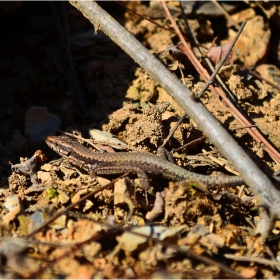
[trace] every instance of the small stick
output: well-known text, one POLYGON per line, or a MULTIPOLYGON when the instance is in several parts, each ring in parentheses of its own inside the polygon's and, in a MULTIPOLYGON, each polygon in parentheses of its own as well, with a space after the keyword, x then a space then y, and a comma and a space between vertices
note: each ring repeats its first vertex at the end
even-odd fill
MULTIPOLYGON (((200 48, 200 44, 197 39, 194 35, 189 25, 186 15, 185 15, 183 6, 182 1, 180 1, 181 13, 187 29, 193 41, 197 47, 201 55, 204 59, 204 60, 211 71, 214 72, 215 70, 209 57, 205 56, 204 57, 204 53, 201 47, 200 48)), ((236 103, 234 95, 231 92, 226 86, 218 74, 216 75, 216 79, 220 86, 234 105, 235 105, 235 107, 239 108, 239 107, 238 103, 236 103)))
POLYGON ((240 26, 239 30, 230 46, 227 51, 226 53, 220 62, 217 66, 215 70, 210 77, 208 81, 204 86, 200 93, 198 94, 197 98, 200 98, 205 91, 206 91, 210 84, 212 84, 215 78, 215 77, 224 63, 228 56, 229 55, 242 32, 246 24, 246 21, 243 21, 241 26, 240 26))
POLYGON ((187 113, 184 113, 184 114, 172 129, 169 133, 169 134, 166 138, 161 146, 163 146, 164 147, 171 138, 176 130, 186 117, 187 115, 187 113))
POLYGON ((172 151, 170 152, 174 153, 180 151, 184 149, 188 149, 201 143, 206 139, 206 136, 202 136, 202 137, 196 139, 176 149, 172 149, 172 151))

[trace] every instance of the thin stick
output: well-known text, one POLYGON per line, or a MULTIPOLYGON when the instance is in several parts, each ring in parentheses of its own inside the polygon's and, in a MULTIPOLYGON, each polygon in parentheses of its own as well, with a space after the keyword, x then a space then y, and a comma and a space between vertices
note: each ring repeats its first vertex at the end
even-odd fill
POLYGON ((206 91, 210 84, 212 84, 215 78, 215 77, 224 63, 228 56, 229 55, 242 32, 246 24, 246 21, 243 21, 241 26, 240 26, 239 30, 230 46, 227 51, 226 53, 220 62, 217 66, 215 70, 212 74, 207 82, 204 86, 201 91, 198 95, 197 98, 200 98, 205 91, 206 91))
POLYGON ((169 134, 164 141, 162 145, 164 147, 171 138, 176 130, 186 117, 187 115, 187 113, 184 113, 184 114, 178 121, 169 133, 169 134))
POLYGON ((204 141, 207 138, 204 136, 201 137, 196 139, 176 149, 172 149, 172 153, 180 151, 184 149, 189 149, 189 148, 197 145, 204 141))
MULTIPOLYGON (((180 1, 181 13, 183 19, 185 23, 187 29, 190 34, 190 36, 197 47, 201 55, 209 68, 213 73, 215 69, 212 64, 211 60, 207 56, 205 57, 202 49, 200 46, 200 44, 196 37, 194 35, 190 27, 185 13, 184 12, 184 8, 182 2, 183 1, 180 1)), ((223 89, 227 96, 235 106, 235 107, 239 108, 239 106, 236 102, 234 97, 230 90, 228 89, 218 74, 217 73, 216 78, 218 83, 222 89, 223 89)))

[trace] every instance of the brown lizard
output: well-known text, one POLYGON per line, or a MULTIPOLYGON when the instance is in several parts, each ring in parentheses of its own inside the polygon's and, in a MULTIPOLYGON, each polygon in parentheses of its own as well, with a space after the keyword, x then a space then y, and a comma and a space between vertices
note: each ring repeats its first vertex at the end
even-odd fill
POLYGON ((164 178, 176 181, 188 180, 189 181, 193 180, 195 183, 199 182, 204 184, 208 187, 221 186, 234 186, 244 184, 242 178, 237 176, 209 176, 203 175, 189 171, 170 162, 150 154, 139 153, 135 152, 123 152, 99 154, 92 151, 86 148, 69 137, 64 135, 62 136, 47 136, 46 141, 47 145, 61 156, 66 159, 72 164, 92 174, 118 174, 128 172, 133 172, 137 173, 140 182, 146 191, 149 189, 149 182, 147 174, 150 174, 164 177, 164 178))

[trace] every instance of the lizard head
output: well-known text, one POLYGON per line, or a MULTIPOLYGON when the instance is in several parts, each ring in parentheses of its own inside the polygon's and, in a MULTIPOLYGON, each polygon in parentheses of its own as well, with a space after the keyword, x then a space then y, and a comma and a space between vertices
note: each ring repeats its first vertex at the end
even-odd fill
POLYGON ((59 136, 48 136, 45 141, 49 147, 61 156, 65 158, 67 158, 71 153, 74 147, 75 141, 70 138, 70 137, 63 135, 59 136))

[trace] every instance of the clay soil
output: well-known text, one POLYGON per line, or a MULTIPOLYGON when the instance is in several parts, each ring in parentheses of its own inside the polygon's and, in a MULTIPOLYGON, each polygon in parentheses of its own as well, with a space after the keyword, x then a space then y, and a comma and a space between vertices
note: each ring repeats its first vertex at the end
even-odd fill
MULTIPOLYGON (((279 220, 275 222, 267 237, 256 234, 254 230, 260 219, 258 201, 248 186, 224 187, 203 191, 205 186, 198 188, 187 182, 176 182, 149 175, 150 187, 146 196, 136 174, 130 174, 101 191, 96 190, 124 174, 92 176, 65 161, 45 144, 44 139, 47 135, 60 135, 51 126, 87 139, 94 137, 95 149, 84 141, 78 140, 88 148, 102 153, 124 151, 156 154, 171 130, 184 113, 183 109, 139 66, 101 31, 94 32, 93 26, 83 15, 67 2, 8 2, 0 5, 1 36, 4 40, 0 46, 0 109, 0 210, 0 278, 85 278, 237 278, 279 278, 279 220), (54 221, 35 233, 36 229, 50 218, 92 192, 96 192, 92 197, 67 210, 54 221)), ((230 18, 215 8, 196 7, 191 0, 185 8, 191 30, 205 53, 200 54, 185 26, 178 1, 168 3, 177 24, 204 66, 203 57, 208 54, 214 65, 219 62, 222 49, 232 41, 242 20, 247 20, 246 26, 233 51, 227 64, 220 72, 220 76, 245 116, 254 124, 278 152, 280 145, 280 92, 279 88, 280 74, 280 8, 278 3, 267 2, 261 3, 230 2, 227 8, 230 18)), ((177 46, 180 42, 177 35, 167 30, 172 28, 160 3, 134 1, 121 4, 114 2, 100 2, 101 6, 131 33, 195 94, 199 94, 205 83, 177 46), (144 19, 148 15, 154 22, 144 19), (136 13, 131 13, 125 6, 136 13)), ((165 146, 172 156, 175 164, 194 172, 211 176, 238 175, 231 164, 209 140, 193 120, 188 115, 165 146)), ((241 125, 215 94, 208 89, 200 99, 203 104, 265 173, 271 174, 279 171, 279 165, 241 125)))

